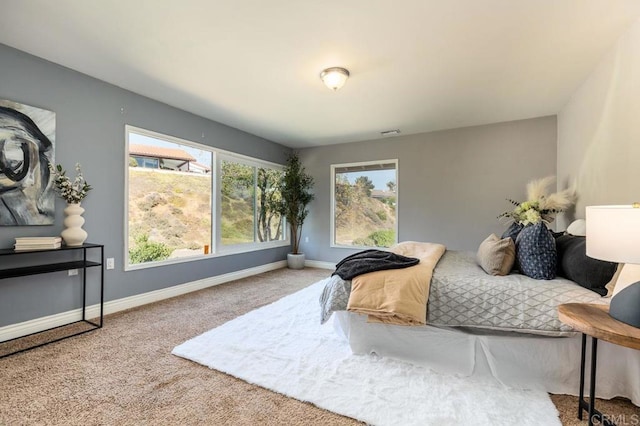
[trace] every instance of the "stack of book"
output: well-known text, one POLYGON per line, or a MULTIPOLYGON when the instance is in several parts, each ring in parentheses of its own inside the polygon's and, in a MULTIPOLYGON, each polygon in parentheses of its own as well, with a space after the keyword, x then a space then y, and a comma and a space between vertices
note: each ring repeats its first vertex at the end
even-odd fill
POLYGON ((38 250, 53 249, 60 248, 62 241, 61 237, 17 237, 15 244, 15 251, 34 250, 38 250))

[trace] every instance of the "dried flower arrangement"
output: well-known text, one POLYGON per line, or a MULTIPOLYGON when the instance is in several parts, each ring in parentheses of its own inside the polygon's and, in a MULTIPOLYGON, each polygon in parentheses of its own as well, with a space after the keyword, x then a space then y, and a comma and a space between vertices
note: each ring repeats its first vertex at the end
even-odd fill
POLYGON ((77 162, 75 167, 77 174, 73 181, 66 175, 66 170, 63 169, 61 165, 55 165, 49 162, 49 169, 53 176, 53 180, 56 192, 68 203, 80 203, 87 195, 87 194, 92 188, 85 180, 82 173, 80 164, 77 162))
POLYGON ((549 188, 555 181, 555 176, 550 176, 532 181, 527 184, 527 201, 519 202, 512 199, 506 199, 516 207, 513 210, 507 211, 498 216, 498 219, 506 218, 524 226, 541 222, 548 224, 554 220, 556 214, 561 212, 572 206, 576 200, 576 195, 575 188, 570 188, 557 192, 549 194, 549 188))

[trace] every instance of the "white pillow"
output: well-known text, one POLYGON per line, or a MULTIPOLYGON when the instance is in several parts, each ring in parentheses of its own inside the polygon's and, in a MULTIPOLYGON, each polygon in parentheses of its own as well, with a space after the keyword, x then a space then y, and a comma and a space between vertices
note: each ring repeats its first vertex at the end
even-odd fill
POLYGON ((568 227, 566 231, 568 234, 576 236, 586 236, 586 221, 583 219, 578 219, 574 221, 568 226, 568 227))

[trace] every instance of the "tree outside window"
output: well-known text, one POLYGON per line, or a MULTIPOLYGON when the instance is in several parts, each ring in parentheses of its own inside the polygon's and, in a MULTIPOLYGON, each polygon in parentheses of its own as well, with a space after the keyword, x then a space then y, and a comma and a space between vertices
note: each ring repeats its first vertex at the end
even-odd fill
POLYGON ((280 198, 278 183, 282 178, 282 171, 275 169, 253 166, 239 161, 223 159, 221 163, 221 244, 226 245, 231 245, 255 242, 279 241, 284 239, 282 218, 276 208, 280 198))
POLYGON ((387 160, 383 161, 332 165, 333 189, 332 216, 333 246, 375 247, 389 247, 397 242, 397 160, 387 160))

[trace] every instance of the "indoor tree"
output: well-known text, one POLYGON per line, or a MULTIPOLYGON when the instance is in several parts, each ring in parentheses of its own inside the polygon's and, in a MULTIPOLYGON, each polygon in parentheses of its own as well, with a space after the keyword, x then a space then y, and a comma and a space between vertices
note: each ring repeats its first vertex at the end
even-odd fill
POLYGON ((310 191, 314 184, 313 177, 307 174, 297 154, 293 153, 288 159, 283 178, 280 184, 281 201, 279 205, 279 212, 286 220, 289 226, 293 249, 292 253, 295 255, 299 254, 299 245, 302 233, 302 226, 308 214, 307 205, 314 199, 314 195, 310 191))

